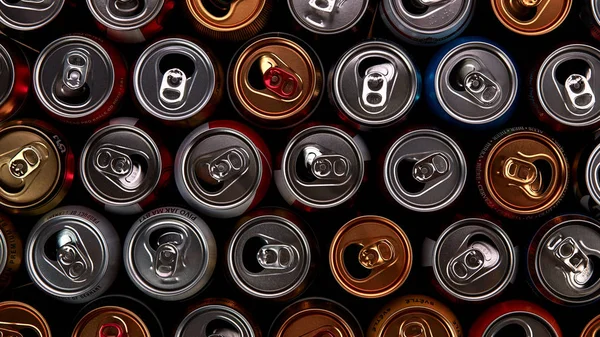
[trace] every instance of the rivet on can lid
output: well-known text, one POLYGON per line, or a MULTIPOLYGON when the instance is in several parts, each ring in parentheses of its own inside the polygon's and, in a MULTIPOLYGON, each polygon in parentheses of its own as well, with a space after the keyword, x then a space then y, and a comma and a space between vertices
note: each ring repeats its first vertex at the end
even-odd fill
POLYGON ((95 309, 86 314, 77 324, 73 330, 72 337, 126 337, 130 336, 141 337, 150 337, 151 335, 149 330, 146 326, 142 319, 133 312, 125 308, 114 306, 105 306, 95 309))
POLYGON ((178 326, 174 336, 177 337, 196 337, 200 331, 201 335, 209 337, 222 336, 249 337, 260 337, 255 332, 252 323, 240 312, 233 307, 222 303, 214 303, 204 305, 194 310, 186 316, 178 326))
POLYGON ((4 336, 5 333, 7 337, 16 336, 21 336, 23 332, 34 331, 37 337, 51 337, 51 331, 49 326, 45 319, 36 309, 25 303, 13 301, 7 301, 3 302, 0 302, 0 336, 4 336))
POLYGON ((53 0, 31 1, 0 1, 0 24, 9 28, 20 31, 31 31, 43 27, 52 21, 60 12, 64 4, 65 0, 53 0))
POLYGON ((572 4, 572 0, 491 0, 492 8, 497 17, 503 25, 514 32, 525 35, 539 35, 547 33, 553 30, 561 24, 566 18, 570 10, 572 4))
POLYGON ((87 5, 94 18, 100 22, 104 26, 116 30, 133 30, 143 27, 156 18, 163 6, 165 0, 87 0, 87 5))
POLYGON ((287 2, 291 12, 297 22, 305 28, 312 32, 319 34, 337 34, 351 29, 364 15, 369 5, 369 0, 363 0, 351 2, 330 0, 288 0, 287 2))

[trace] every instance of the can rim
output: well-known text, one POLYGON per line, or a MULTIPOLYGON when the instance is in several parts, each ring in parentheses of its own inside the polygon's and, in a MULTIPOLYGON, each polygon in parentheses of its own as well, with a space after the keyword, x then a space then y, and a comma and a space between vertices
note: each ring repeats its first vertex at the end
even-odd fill
POLYGON ((15 82, 16 82, 15 65, 12 57, 6 48, 1 42, 0 45, 0 52, 5 60, 6 60, 8 67, 10 71, 11 80, 10 84, 9 89, 5 94, 4 92, 4 97, 0 97, 0 105, 2 105, 9 99, 10 95, 10 93, 14 90, 15 82))
POLYGON ((593 17, 597 25, 600 25, 600 14, 598 11, 598 7, 593 4, 597 3, 598 2, 594 0, 588 0, 591 8, 592 14, 593 17))
POLYGON ((600 329, 600 315, 597 315, 588 322, 584 328, 581 334, 581 337, 592 337, 595 335, 593 334, 597 334, 600 329))
MULTIPOLYGON (((403 19, 399 13, 401 10, 398 6, 398 0, 383 0, 383 6, 382 4, 381 9, 387 16, 394 20, 389 20, 393 27, 398 30, 403 31, 402 29, 397 29, 397 24, 408 30, 427 36, 435 35, 450 31, 456 27, 465 24, 465 16, 468 24, 471 15, 474 11, 475 0, 463 0, 466 4, 465 8, 460 15, 455 18, 450 25, 434 30, 430 30, 422 29, 413 25, 410 25, 407 21, 403 19), (387 3, 390 3, 389 7, 392 15, 389 15, 385 8, 387 3)), ((413 40, 410 36, 409 40, 413 40)))
POLYGON ((35 308, 27 303, 19 301, 8 300, 6 301, 0 302, 0 312, 7 309, 11 309, 23 310, 34 317, 41 324, 44 329, 45 334, 44 337, 50 337, 52 336, 50 327, 47 321, 43 315, 35 308))
POLYGON ((162 10, 164 4, 164 0, 156 0, 161 4, 157 4, 156 9, 152 14, 140 22, 129 25, 120 25, 110 22, 103 17, 97 10, 94 1, 96 0, 86 0, 88 9, 96 20, 104 26, 110 29, 121 31, 128 31, 138 29, 143 27, 151 21, 155 19, 162 10))
POLYGON ((594 160, 600 156, 600 144, 598 144, 592 151, 588 157, 586 164, 585 173, 585 182, 590 195, 596 204, 600 205, 600 180, 595 176, 597 176, 591 166, 594 160))
POLYGON ((0 275, 3 274, 3 273, 8 261, 8 247, 6 238, 2 227, 0 227, 0 275))
MULTIPOLYGON (((210 310, 220 310, 228 313, 232 315, 240 321, 249 332, 249 337, 257 337, 252 324, 247 317, 236 309, 221 303, 213 303, 204 305, 195 309, 186 315, 180 323, 178 324, 173 337, 183 337, 183 330, 197 315, 210 310)), ((242 333, 242 337, 244 337, 242 333)))
POLYGON ((40 28, 48 24, 52 21, 58 16, 61 11, 64 4, 65 0, 53 0, 60 3, 57 7, 58 7, 51 16, 47 17, 46 19, 39 23, 34 25, 24 27, 14 23, 11 21, 5 19, 3 15, 0 15, 0 24, 12 29, 23 32, 30 31, 40 28))
POLYGON ((148 327, 142 319, 136 313, 131 310, 127 308, 115 305, 106 305, 92 309, 85 314, 84 314, 74 326, 72 336, 75 337, 84 337, 80 334, 84 328, 90 324, 91 319, 93 319, 95 315, 105 313, 103 312, 110 311, 117 312, 128 316, 141 326, 141 329, 145 336, 138 336, 141 337, 150 337, 150 332, 148 327))
POLYGON ((287 4, 291 14, 297 23, 305 29, 313 33, 321 35, 327 35, 329 36, 345 32, 353 28, 364 16, 370 4, 370 0, 363 0, 363 7, 357 17, 350 22, 340 28, 332 30, 320 30, 306 24, 296 12, 295 8, 292 3, 293 0, 287 0, 287 4))
POLYGON ((543 317, 533 312, 524 310, 519 310, 515 311, 511 311, 503 314, 499 316, 490 323, 488 325, 483 333, 484 335, 481 337, 488 337, 487 334, 492 326, 501 320, 508 316, 516 314, 522 314, 532 316, 544 324, 547 329, 548 327, 553 336, 551 337, 558 337, 560 336, 553 326, 543 317))

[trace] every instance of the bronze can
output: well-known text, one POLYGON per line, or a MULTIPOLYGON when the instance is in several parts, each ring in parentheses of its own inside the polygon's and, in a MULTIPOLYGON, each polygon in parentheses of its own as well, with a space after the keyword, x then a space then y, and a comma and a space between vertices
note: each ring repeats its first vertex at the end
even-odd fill
POLYGON ((476 167, 476 177, 479 192, 488 206, 504 217, 514 219, 530 219, 546 214, 554 208, 563 198, 568 186, 569 176, 569 171, 567 159, 560 145, 536 128, 524 127, 515 127, 501 132, 495 136, 484 147, 480 154, 476 167))
POLYGON ((328 337, 363 337, 363 333, 358 322, 349 310, 337 303, 323 298, 308 298, 294 303, 283 310, 274 321, 270 330, 269 337, 290 337, 305 336, 328 337))
POLYGON ((522 35, 533 36, 545 34, 557 28, 567 17, 572 4, 572 0, 491 0, 492 8, 497 18, 505 27, 514 32, 522 35))
POLYGON ((222 40, 241 41, 246 40, 255 35, 263 29, 267 23, 272 10, 273 5, 272 0, 185 0, 185 11, 195 29, 201 34, 209 38, 216 40, 222 40))
POLYGON ((594 337, 599 335, 600 333, 600 315, 598 315, 589 322, 585 327, 582 332, 580 337, 594 337))
POLYGON ((279 129, 293 127, 307 118, 312 114, 320 101, 324 90, 323 67, 321 62, 314 50, 307 44, 291 35, 280 33, 271 33, 261 35, 251 40, 239 49, 229 67, 228 76, 228 91, 230 99, 240 115, 249 121, 263 127, 279 129))
POLYGON ((103 306, 95 309, 86 314, 76 325, 72 333, 72 337, 129 337, 150 337, 151 335, 149 330, 141 318, 131 311, 122 307, 114 306, 103 306))
POLYGON ((383 337, 416 336, 455 337, 462 337, 463 334, 461 326, 453 312, 446 306, 435 299, 421 295, 407 295, 394 300, 387 304, 375 317, 367 330, 366 337, 383 337))
POLYGON ((34 308, 27 304, 20 302, 12 301, 0 302, 0 336, 23 336, 22 332, 33 332, 36 337, 50 337, 52 336, 50 328, 44 317, 34 308))
POLYGON ((356 296, 366 298, 376 298, 388 295, 397 290, 405 281, 411 271, 413 255, 409 239, 403 230, 395 222, 380 216, 361 216, 348 222, 340 229, 332 240, 329 256, 329 262, 333 276, 343 289, 356 296))
POLYGON ((23 248, 21 239, 10 220, 5 215, 0 215, 0 292, 9 286, 12 280, 14 275, 20 267, 23 257, 23 248))

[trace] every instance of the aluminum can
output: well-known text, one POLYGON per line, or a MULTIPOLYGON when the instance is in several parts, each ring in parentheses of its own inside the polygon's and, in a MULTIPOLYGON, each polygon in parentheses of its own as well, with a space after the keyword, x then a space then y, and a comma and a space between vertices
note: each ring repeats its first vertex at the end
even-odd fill
POLYGON ((337 108, 339 118, 360 130, 368 130, 376 128, 388 127, 403 120, 418 100, 421 92, 421 79, 419 71, 407 53, 399 46, 391 42, 380 40, 368 40, 353 47, 340 58, 330 72, 328 81, 330 102, 337 108))
POLYGON ((41 313, 31 306, 25 303, 13 301, 7 301, 3 302, 0 302, 0 335, 9 337, 16 336, 27 336, 26 332, 34 332, 34 336, 39 337, 52 337, 50 327, 41 313))
POLYGON ((562 337, 561 331, 557 322, 548 311, 536 304, 520 300, 512 300, 496 304, 485 311, 474 323, 471 327, 468 337, 474 337, 517 336, 554 337, 562 337))
POLYGON ((500 226, 489 220, 482 218, 466 218, 453 223, 445 229, 435 241, 429 238, 425 239, 422 250, 422 256, 423 266, 433 275, 432 282, 438 291, 455 302, 479 302, 498 297, 510 284, 514 283, 517 272, 517 258, 516 249, 508 236, 500 226))
POLYGON ((356 30, 359 23, 366 13, 370 6, 370 0, 363 0, 351 2, 328 0, 323 1, 313 0, 306 1, 302 0, 287 0, 287 4, 294 19, 301 27, 313 33, 321 35, 333 35, 356 30))
POLYGON ((600 2, 596 0, 585 0, 585 3, 581 7, 580 13, 580 17, 582 21, 590 31, 591 36, 595 38, 596 40, 600 40, 600 2))
POLYGON ((572 4, 572 0, 491 0, 491 5, 495 15, 504 26, 515 33, 528 36, 533 36, 545 34, 553 30, 562 24, 568 15, 572 4))
POLYGON ((432 46, 441 44, 454 38, 461 34, 469 24, 473 15, 475 7, 475 0, 456 0, 452 1, 438 0, 414 0, 410 1, 398 0, 383 0, 380 6, 380 15, 382 20, 389 30, 400 39, 405 42, 416 45, 425 45, 432 46))
POLYGON ((211 0, 207 1, 199 0, 185 0, 184 10, 192 25, 198 33, 214 40, 245 41, 258 33, 264 28, 268 21, 274 5, 272 0, 211 0))
POLYGON ((29 63, 21 49, 14 43, 7 38, 0 38, 0 73, 3 75, 0 79, 0 123, 14 116, 23 106, 28 96, 31 84, 31 75, 29 63))
POLYGON ((37 215, 47 212, 55 207, 62 201, 72 184, 75 172, 74 156, 68 144, 63 136, 51 126, 39 120, 26 119, 13 121, 0 126, 0 206, 6 213, 26 215, 37 215))
POLYGON ((313 233, 307 225, 294 214, 284 209, 269 208, 256 210, 246 215, 237 222, 236 229, 226 245, 226 255, 227 275, 234 285, 245 294, 257 298, 284 301, 299 296, 308 286, 313 279, 319 253, 316 240, 313 233))
POLYGON ((488 206, 502 216, 507 218, 521 220, 536 218, 549 213, 563 198, 568 186, 569 178, 569 169, 567 159, 560 145, 541 131, 530 127, 514 127, 502 131, 496 135, 485 145, 480 153, 476 166, 476 182, 480 194, 488 206))
POLYGON ((271 156, 269 150, 264 142, 258 134, 245 125, 234 121, 214 121, 199 126, 186 137, 180 146, 175 159, 175 178, 178 190, 187 203, 198 211, 211 217, 224 218, 237 217, 256 206, 266 194, 270 183, 272 173, 271 166, 271 156))
POLYGON ((207 285, 213 273, 217 258, 217 251, 215 239, 209 227, 198 215, 184 208, 167 206, 154 209, 144 214, 133 224, 125 240, 123 254, 126 271, 134 284, 143 292, 149 296, 166 301, 178 301, 194 296, 207 285))
POLYGON ((431 110, 444 120, 459 126, 473 127, 496 127, 506 122, 512 114, 516 106, 519 84, 518 73, 513 62, 503 49, 491 41, 480 37, 463 37, 455 40, 447 44, 435 54, 429 63, 425 77, 425 89, 428 104, 431 110))
POLYGON ((146 206, 156 200, 160 191, 168 184, 173 170, 172 158, 167 149, 153 133, 136 118, 122 117, 110 120, 108 124, 96 130, 83 147, 80 159, 80 173, 83 184, 90 195, 103 206, 104 210, 119 214, 136 214, 142 212, 146 206))
POLYGON ((147 41, 163 30, 164 26, 164 21, 173 10, 175 6, 175 0, 86 0, 89 9, 96 21, 98 28, 110 39, 117 42, 126 43, 139 43, 147 41))
POLYGON ((589 45, 577 44, 570 44, 557 49, 550 54, 530 77, 531 86, 533 93, 530 98, 534 112, 541 121, 547 124, 557 131, 588 129, 594 129, 600 126, 600 71, 600 50, 589 45), (599 102, 596 102, 595 97, 599 97, 599 102))
POLYGON ((123 99, 127 85, 127 72, 124 60, 117 49, 101 39, 88 35, 68 35, 52 42, 44 48, 38 57, 33 70, 33 88, 37 99, 44 110, 48 112, 50 116, 64 123, 77 124, 97 124, 116 111, 123 99))
POLYGON ((323 67, 319 57, 309 45, 294 36, 282 33, 268 33, 256 37, 241 47, 233 58, 229 66, 227 83, 229 98, 240 115, 249 121, 261 127, 274 128, 288 128, 296 125, 306 119, 313 113, 321 99, 324 90, 323 67))
POLYGON ((364 298, 376 298, 385 296, 394 292, 402 286, 411 271, 413 256, 411 245, 407 235, 396 223, 384 217, 373 215, 365 215, 353 219, 340 228, 332 240, 329 253, 329 262, 332 274, 342 288, 353 295, 364 298))
POLYGON ((460 196, 466 182, 467 174, 466 160, 462 151, 456 142, 448 136, 440 131, 432 129, 417 129, 405 133, 392 144, 385 153, 383 164, 383 183, 388 194, 400 205, 410 210, 418 212, 434 212, 448 207, 460 196))
POLYGON ((23 248, 21 239, 13 224, 8 217, 0 214, 0 293, 9 286, 14 276, 19 269, 23 258, 23 248))
POLYGON ((14 1, 0 1, 0 27, 4 27, 23 32, 35 30, 43 27, 47 25, 58 16, 64 4, 65 0, 40 0, 36 1, 26 0, 18 0, 14 1))
POLYGON ((340 304, 324 298, 317 298, 313 297, 300 300, 286 307, 277 317, 272 324, 269 333, 269 337, 319 336, 354 337, 362 337, 363 333, 359 323, 352 313, 340 304))
POLYGON ((561 305, 580 305, 589 304, 600 298, 600 278, 595 270, 596 262, 600 260, 600 223, 588 217, 577 215, 563 215, 554 218, 545 223, 536 233, 530 244, 527 257, 527 268, 532 282, 538 292, 548 300, 561 305))
POLYGON ((199 125, 212 115, 222 97, 224 81, 224 75, 217 58, 206 48, 187 38, 178 37, 160 39, 148 47, 141 53, 133 69, 133 78, 132 82, 134 99, 142 111, 170 126, 182 126, 191 127, 199 125))
POLYGON ((583 208, 591 215, 595 218, 600 218, 600 133, 595 133, 593 137, 584 143, 584 146, 576 155, 573 162, 571 173, 573 177, 573 188, 576 199, 583 208))
POLYGON ((79 206, 64 206, 53 210, 42 217, 31 230, 26 245, 26 266, 30 277, 37 287, 46 293, 62 301, 72 303, 84 303, 96 298, 106 291, 116 278, 121 259, 121 248, 118 235, 108 220, 98 213, 85 207, 79 206))
POLYGON ((305 211, 314 211, 333 208, 344 204, 349 205, 366 177, 366 167, 370 159, 370 154, 363 139, 357 134, 342 127, 331 125, 307 124, 298 128, 299 132, 295 133, 280 156, 274 174, 274 180, 281 195, 288 204, 305 211))
POLYGON ((386 304, 372 320, 366 333, 366 337, 419 336, 452 337, 463 337, 463 332, 461 326, 456 316, 452 313, 450 309, 436 299, 421 295, 407 295, 396 299, 386 304))
POLYGON ((192 309, 189 312, 177 327, 174 337, 197 337, 199 333, 203 336, 225 336, 248 337, 262 337, 260 328, 253 321, 249 314, 240 305, 233 301, 228 299, 210 298, 201 302, 192 309))
POLYGON ((597 316, 594 318, 586 325, 581 334, 580 337, 593 337, 597 336, 600 332, 600 316, 597 316))

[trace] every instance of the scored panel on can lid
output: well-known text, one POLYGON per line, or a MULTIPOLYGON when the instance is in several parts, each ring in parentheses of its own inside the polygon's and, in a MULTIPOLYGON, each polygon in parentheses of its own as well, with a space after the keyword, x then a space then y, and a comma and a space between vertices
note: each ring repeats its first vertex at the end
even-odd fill
POLYGON ((435 277, 444 290, 454 297, 467 301, 481 301, 494 297, 504 290, 514 279, 517 270, 516 253, 510 238, 499 226, 488 220, 477 218, 468 218, 454 223, 441 234, 435 245, 433 255, 433 269, 435 277))
POLYGON ((419 212, 430 212, 442 209, 456 200, 461 193, 466 182, 467 174, 466 160, 460 148, 451 138, 439 131, 431 129, 418 129, 407 133, 400 137, 387 152, 384 164, 383 172, 386 189, 397 202, 408 209, 419 212))
POLYGON ((143 51, 136 63, 133 72, 133 90, 138 102, 148 113, 162 120, 175 121, 187 119, 199 113, 208 103, 215 93, 217 74, 214 63, 205 50, 193 42, 182 38, 166 38, 151 45, 143 51))
POLYGON ((512 107, 517 95, 518 79, 516 68, 510 59, 499 47, 484 41, 468 41, 455 47, 446 54, 439 63, 435 72, 435 92, 437 100, 445 112, 458 121, 469 124, 481 124, 488 123, 500 118, 512 107))
POLYGON ((395 291, 404 283, 410 272, 412 265, 412 249, 408 237, 400 227, 390 220, 379 216, 362 216, 352 220, 344 225, 333 238, 330 249, 329 262, 333 276, 340 285, 347 291, 356 296, 367 298, 375 298, 385 296, 395 291))
POLYGON ((500 336, 506 333, 512 333, 513 335, 517 335, 521 334, 525 336, 528 334, 537 337, 560 337, 551 325, 542 318, 530 312, 520 312, 516 312, 508 313, 496 319, 486 330, 482 337, 491 337, 500 336))
POLYGON ((23 333, 34 331, 37 337, 50 337, 52 336, 50 328, 44 317, 33 307, 25 303, 13 301, 7 301, 3 302, 0 302, 0 317, 2 317, 0 323, 0 333, 4 331, 11 334, 9 337, 15 332, 21 336, 20 334, 23 333))
POLYGON ((210 303, 203 305, 189 313, 178 326, 176 331, 174 337, 221 336, 252 337, 260 337, 260 333, 255 333, 253 324, 239 311, 235 307, 235 305, 228 305, 217 300, 215 303, 210 303))
POLYGON ((348 30, 355 26, 358 21, 363 17, 369 5, 369 0, 363 0, 347 2, 346 0, 339 1, 333 0, 287 0, 288 6, 294 18, 301 26, 314 33, 321 34, 337 34, 348 30))
POLYGON ((122 337, 130 336, 135 337, 151 337, 151 333, 142 319, 133 312, 124 308, 116 306, 105 306, 95 309, 86 314, 77 324, 73 330, 72 337, 107 337, 111 336, 122 337))
POLYGON ((491 0, 492 8, 496 16, 503 25, 514 32, 525 35, 540 35, 551 31, 560 25, 567 17, 572 4, 572 0, 491 0))
POLYGON ((24 1, 0 1, 0 24, 9 28, 20 31, 31 31, 43 27, 53 20, 60 12, 64 4, 65 0, 52 0, 30 1, 24 1))
POLYGON ((419 95, 420 78, 418 70, 405 52, 398 46, 390 42, 377 40, 364 42, 357 45, 344 54, 337 63, 332 73, 331 82, 333 99, 338 108, 352 120, 368 126, 385 126, 401 119, 413 106, 419 95))
POLYGON ((575 127, 583 127, 592 125, 600 122, 600 50, 589 45, 577 44, 572 44, 559 48, 547 57, 538 71, 536 79, 536 85, 537 99, 544 110, 551 118, 564 125, 575 127))
POLYGON ((88 7, 94 18, 100 22, 104 26, 116 30, 130 30, 140 28, 144 26, 154 19, 160 12, 164 4, 164 0, 86 0, 88 7))

